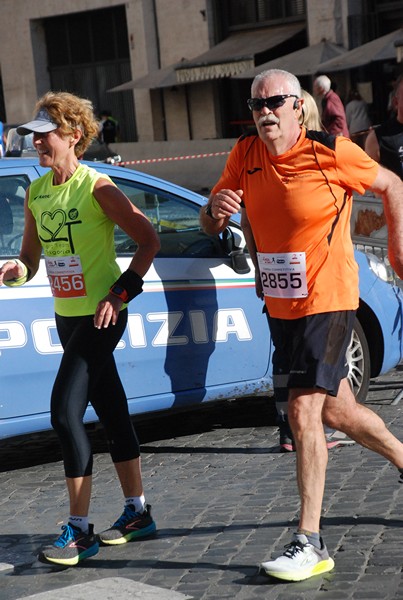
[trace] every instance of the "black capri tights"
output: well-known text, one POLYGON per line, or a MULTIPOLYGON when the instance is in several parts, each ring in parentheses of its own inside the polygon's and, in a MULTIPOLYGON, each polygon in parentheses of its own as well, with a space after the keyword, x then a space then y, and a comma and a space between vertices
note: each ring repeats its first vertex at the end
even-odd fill
POLYGON ((57 329, 64 351, 51 395, 51 423, 57 434, 61 444, 66 477, 79 477, 92 475, 93 458, 90 441, 83 423, 83 417, 90 401, 105 430, 113 463, 134 459, 140 456, 139 444, 129 415, 126 395, 119 376, 113 354, 115 348, 124 332, 127 322, 127 309, 120 312, 116 325, 98 329, 94 327, 93 316, 73 317, 56 316, 57 329))

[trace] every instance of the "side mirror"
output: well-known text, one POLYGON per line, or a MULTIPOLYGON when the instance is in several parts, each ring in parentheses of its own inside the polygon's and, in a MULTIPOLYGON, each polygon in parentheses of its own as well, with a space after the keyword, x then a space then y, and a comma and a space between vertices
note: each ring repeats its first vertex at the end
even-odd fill
POLYGON ((224 251, 231 259, 231 264, 234 271, 239 274, 245 274, 250 272, 250 267, 248 263, 246 255, 244 251, 246 244, 244 236, 241 230, 230 226, 222 232, 222 240, 224 251))

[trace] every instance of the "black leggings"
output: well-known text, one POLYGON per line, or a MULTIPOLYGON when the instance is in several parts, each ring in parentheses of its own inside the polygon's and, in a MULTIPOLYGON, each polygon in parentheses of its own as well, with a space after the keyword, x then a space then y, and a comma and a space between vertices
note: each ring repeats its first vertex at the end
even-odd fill
POLYGON ((105 430, 113 463, 134 459, 140 456, 139 444, 129 415, 126 396, 117 370, 113 353, 125 329, 127 322, 127 309, 120 312, 116 325, 98 329, 94 327, 93 316, 73 317, 63 317, 56 315, 57 328, 64 352, 52 391, 51 402, 51 423, 57 434, 61 444, 66 477, 81 477, 92 474, 93 458, 90 442, 83 421, 85 411, 90 401, 105 430))

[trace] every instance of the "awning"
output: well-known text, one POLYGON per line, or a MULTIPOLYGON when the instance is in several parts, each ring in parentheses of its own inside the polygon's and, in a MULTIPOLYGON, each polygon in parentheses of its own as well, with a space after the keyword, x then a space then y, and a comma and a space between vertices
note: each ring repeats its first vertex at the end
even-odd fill
POLYGON ((345 70, 367 65, 372 62, 396 59, 396 48, 394 42, 403 38, 403 28, 400 29, 371 41, 359 47, 352 49, 341 56, 332 59, 326 62, 321 65, 320 71, 324 73, 345 70))
POLYGON ((306 28, 301 22, 277 27, 258 29, 251 31, 240 31, 230 36, 204 53, 188 61, 177 69, 178 82, 187 83, 226 77, 231 77, 241 73, 247 69, 253 68, 255 64, 255 56, 272 48, 286 41, 302 32, 306 28))
POLYGON ((151 89, 168 87, 225 77, 231 77, 247 69, 253 68, 255 56, 260 53, 268 50, 286 41, 302 32, 306 27, 300 23, 288 25, 238 32, 230 36, 204 53, 190 60, 184 60, 155 71, 144 76, 125 83, 108 90, 114 92, 140 88, 151 89))
POLYGON ((108 90, 108 92, 115 92, 124 91, 132 89, 154 89, 166 87, 172 87, 178 84, 176 72, 176 68, 183 63, 175 63, 164 68, 153 71, 142 77, 126 82, 108 90))
POLYGON ((347 50, 342 47, 325 40, 323 40, 317 44, 310 46, 301 49, 243 72, 234 78, 252 79, 258 74, 267 69, 282 69, 292 73, 297 76, 314 75, 318 71, 321 64, 337 56, 344 54, 347 50))

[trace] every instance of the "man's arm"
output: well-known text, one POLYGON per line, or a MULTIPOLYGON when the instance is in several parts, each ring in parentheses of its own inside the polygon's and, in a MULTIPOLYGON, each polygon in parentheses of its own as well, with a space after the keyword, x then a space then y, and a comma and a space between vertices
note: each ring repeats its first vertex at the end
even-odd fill
POLYGON ((378 174, 371 188, 373 192, 382 198, 388 230, 388 253, 390 262, 393 268, 399 277, 403 280, 403 183, 397 175, 381 166, 379 166, 378 174))
POLYGON ((226 227, 228 224, 230 217, 239 211, 241 202, 242 190, 235 191, 224 189, 210 195, 207 205, 201 208, 200 213, 200 222, 203 229, 207 234, 212 235, 221 233, 226 227), (206 212, 207 207, 209 209, 207 213, 206 212))
POLYGON ((365 144, 365 152, 374 160, 379 163, 380 161, 380 152, 378 140, 375 131, 372 129, 369 133, 366 139, 365 144))
POLYGON ((257 256, 257 250, 256 245, 253 234, 247 214, 246 209, 242 207, 241 212, 241 226, 249 253, 255 269, 255 288, 257 297, 263 299, 263 290, 260 275, 260 271, 257 256))

